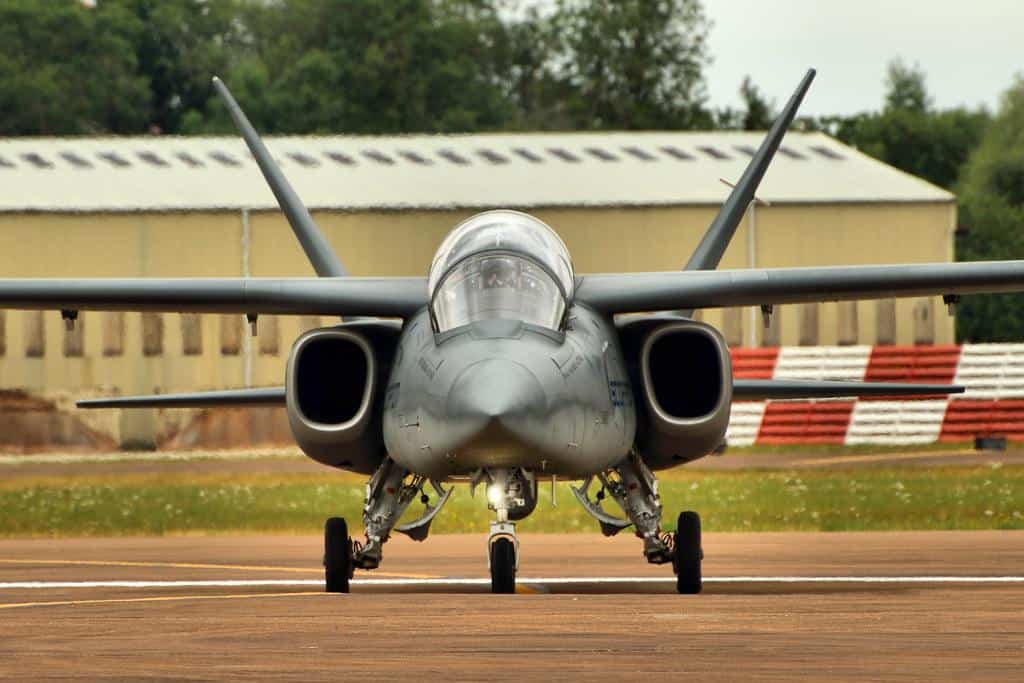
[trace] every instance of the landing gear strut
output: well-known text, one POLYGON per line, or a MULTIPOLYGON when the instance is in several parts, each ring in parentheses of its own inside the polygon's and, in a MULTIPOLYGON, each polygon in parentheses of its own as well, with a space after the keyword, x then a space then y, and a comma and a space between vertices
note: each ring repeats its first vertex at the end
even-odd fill
POLYGON ((698 594, 702 589, 701 567, 702 557, 700 518, 695 512, 682 512, 678 519, 677 531, 673 534, 662 532, 660 526, 662 507, 655 477, 639 456, 634 453, 610 470, 597 474, 596 479, 602 484, 595 501, 591 500, 589 491, 595 477, 587 478, 581 487, 572 490, 587 512, 597 519, 605 536, 613 536, 632 524, 635 528, 637 536, 642 539, 644 556, 651 564, 663 564, 671 562, 677 577, 677 591, 682 594, 698 594), (609 494, 622 509, 628 519, 624 520, 607 513, 601 506, 601 501, 609 494))
POLYGON ((446 489, 434 480, 430 482, 439 499, 432 506, 425 486, 428 480, 418 475, 413 475, 387 457, 377 469, 368 483, 363 518, 366 534, 366 542, 360 543, 349 538, 345 519, 329 518, 325 528, 325 550, 326 592, 348 592, 350 579, 356 568, 367 570, 377 568, 382 560, 382 548, 392 530, 407 534, 415 541, 426 540, 432 520, 450 497, 452 488, 446 489), (415 521, 396 527, 396 523, 418 496, 425 507, 423 515, 415 521))
POLYGON ((486 478, 488 482, 487 489, 488 507, 496 512, 496 521, 491 523, 488 554, 492 593, 503 594, 514 593, 519 554, 519 542, 515 532, 515 520, 525 518, 536 506, 536 482, 531 474, 521 469, 510 470, 499 468, 477 473, 471 486, 475 486, 486 478))

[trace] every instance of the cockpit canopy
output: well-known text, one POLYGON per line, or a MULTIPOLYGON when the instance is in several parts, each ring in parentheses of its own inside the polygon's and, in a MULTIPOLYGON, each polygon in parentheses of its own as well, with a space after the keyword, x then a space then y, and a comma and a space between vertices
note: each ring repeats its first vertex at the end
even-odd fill
POLYGON ((482 213, 467 219, 448 235, 437 252, 430 270, 428 284, 433 315, 439 332, 443 332, 478 320, 495 319, 512 319, 557 330, 561 323, 567 303, 573 297, 574 279, 569 253, 559 236, 546 224, 524 213, 502 210, 482 213))

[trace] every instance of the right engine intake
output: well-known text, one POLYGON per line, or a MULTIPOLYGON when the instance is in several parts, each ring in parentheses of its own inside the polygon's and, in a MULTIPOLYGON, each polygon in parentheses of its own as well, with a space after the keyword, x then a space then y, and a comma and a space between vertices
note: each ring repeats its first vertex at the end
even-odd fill
POLYGON ((637 448, 649 466, 655 469, 666 468, 704 456, 723 443, 730 414, 732 395, 732 375, 730 355, 722 337, 713 327, 694 321, 660 324, 645 335, 639 351, 639 381, 643 395, 639 416, 642 422, 637 432, 637 448))
POLYGON ((366 474, 374 471, 385 454, 379 400, 381 383, 387 380, 380 360, 390 360, 391 348, 379 348, 390 341, 389 328, 378 323, 368 326, 354 323, 349 325, 311 330, 298 338, 293 347, 286 369, 286 405, 291 429, 298 444, 307 455, 325 464, 366 474))

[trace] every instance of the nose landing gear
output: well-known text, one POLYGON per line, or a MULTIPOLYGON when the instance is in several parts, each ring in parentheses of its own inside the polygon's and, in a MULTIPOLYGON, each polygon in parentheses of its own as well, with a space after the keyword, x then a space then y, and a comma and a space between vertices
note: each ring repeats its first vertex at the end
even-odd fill
POLYGON ((536 481, 531 474, 521 469, 510 470, 499 468, 478 472, 471 483, 473 487, 486 479, 488 507, 496 512, 496 521, 491 523, 488 554, 492 593, 506 594, 515 593, 515 580, 519 562, 519 541, 516 535, 514 520, 523 519, 535 508, 537 499, 536 481))

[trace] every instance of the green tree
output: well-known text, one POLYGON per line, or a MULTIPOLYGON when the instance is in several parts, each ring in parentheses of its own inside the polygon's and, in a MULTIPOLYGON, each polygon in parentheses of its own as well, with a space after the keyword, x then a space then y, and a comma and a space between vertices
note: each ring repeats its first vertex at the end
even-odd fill
POLYGON ((766 130, 771 127, 775 117, 774 106, 764 95, 748 74, 741 83, 740 94, 744 104, 745 111, 742 122, 743 129, 748 131, 757 130, 766 130))
POLYGON ((238 6, 236 0, 219 0, 215 3, 196 0, 104 0, 101 5, 116 4, 137 16, 143 28, 133 43, 139 71, 148 81, 150 93, 149 102, 151 107, 150 124, 155 130, 171 133, 180 132, 183 120, 188 112, 206 113, 212 96, 211 77, 216 74, 224 74, 238 38, 238 6))
POLYGON ((102 2, 92 10, 72 1, 0 0, 0 135, 58 135, 141 132, 146 129, 151 105, 146 79, 138 73, 135 47, 143 30, 143 24, 120 4, 102 2))
POLYGON ((971 151, 978 143, 991 117, 983 110, 972 111, 960 108, 937 112, 932 110, 923 71, 908 67, 898 60, 889 64, 884 109, 878 113, 863 114, 829 121, 828 125, 839 139, 876 158, 947 189, 952 189, 956 183, 963 165, 971 151))
POLYGON ((712 120, 704 105, 706 98, 702 71, 708 62, 707 47, 708 23, 699 0, 559 0, 551 21, 558 44, 552 56, 562 84, 559 95, 571 126, 578 129, 683 129, 709 126, 712 120))
POLYGON ((909 66, 898 58, 888 63, 886 80, 885 111, 901 110, 925 113, 931 109, 931 99, 927 92, 926 83, 926 75, 919 65, 909 66))
MULTIPOLYGON (((1024 76, 1018 76, 1014 84, 1003 96, 999 112, 988 128, 981 142, 966 164, 960 186, 960 219, 962 236, 958 243, 958 259, 963 260, 1024 259, 1024 76)), ((966 297, 957 318, 959 338, 970 341, 1019 341, 1024 338, 1024 295, 985 295, 966 297)))
MULTIPOLYGON (((286 133, 348 132, 353 133, 447 132, 501 128, 515 114, 502 77, 508 61, 508 37, 493 2, 480 0, 284 0, 272 4, 250 0, 239 13, 247 31, 247 51, 240 51, 228 78, 234 90, 239 75, 247 82, 237 97, 255 122, 267 132, 286 133)), ((222 129, 227 122, 222 113, 188 118, 187 129, 222 129)))

